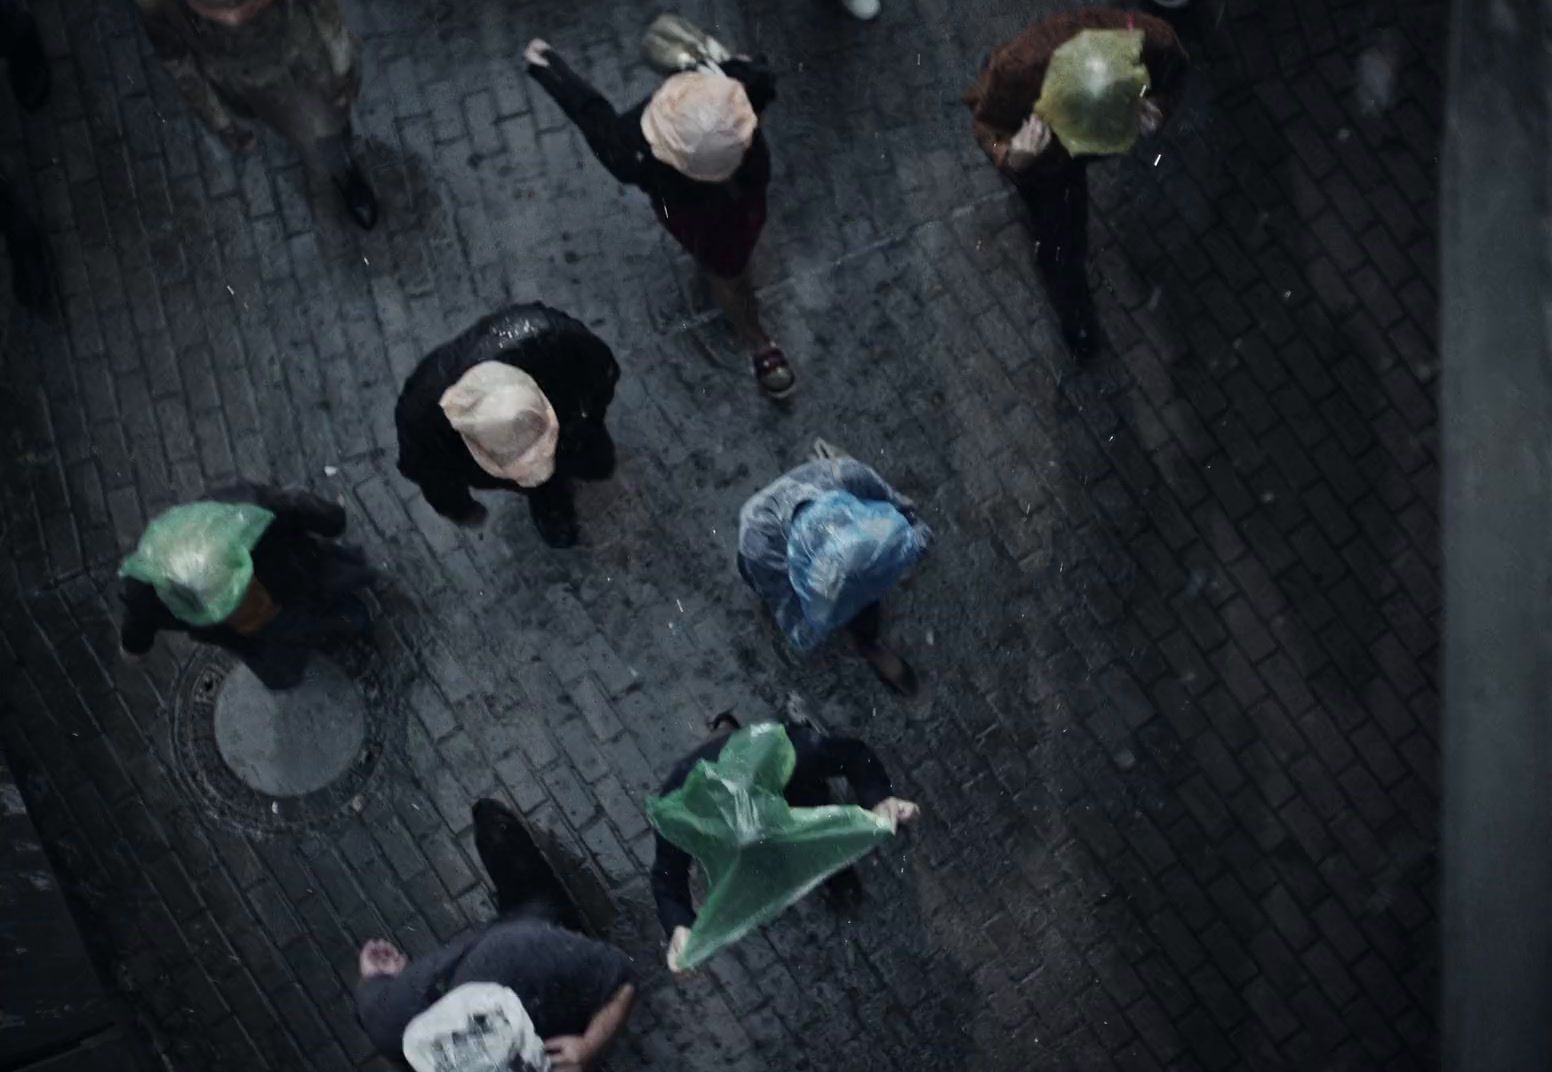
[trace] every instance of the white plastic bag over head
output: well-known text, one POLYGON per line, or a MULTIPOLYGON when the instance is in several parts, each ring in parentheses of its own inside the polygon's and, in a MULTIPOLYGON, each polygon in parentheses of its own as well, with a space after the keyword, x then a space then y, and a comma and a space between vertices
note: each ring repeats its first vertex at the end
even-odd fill
POLYGON ((544 1046, 518 996, 509 988, 491 983, 470 983, 458 986, 412 1020, 403 1034, 403 1054, 415 1072, 549 1072, 550 1067, 544 1046))
POLYGON ((735 174, 752 142, 758 121, 742 83, 712 68, 674 74, 655 92, 642 115, 640 126, 655 158, 692 179, 705 182, 724 182, 735 174))
POLYGON ((461 435, 474 460, 485 472, 525 487, 536 487, 552 477, 559 430, 557 414, 535 380, 528 373, 500 361, 486 361, 474 366, 440 396, 440 406, 454 429, 461 435))

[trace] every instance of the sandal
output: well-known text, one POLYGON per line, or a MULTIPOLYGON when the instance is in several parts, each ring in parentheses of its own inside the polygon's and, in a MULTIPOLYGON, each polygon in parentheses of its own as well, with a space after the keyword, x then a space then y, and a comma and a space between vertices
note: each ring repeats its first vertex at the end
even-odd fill
POLYGON ((796 390, 796 377, 780 346, 772 343, 753 356, 753 367, 758 386, 767 397, 773 400, 783 400, 796 390))

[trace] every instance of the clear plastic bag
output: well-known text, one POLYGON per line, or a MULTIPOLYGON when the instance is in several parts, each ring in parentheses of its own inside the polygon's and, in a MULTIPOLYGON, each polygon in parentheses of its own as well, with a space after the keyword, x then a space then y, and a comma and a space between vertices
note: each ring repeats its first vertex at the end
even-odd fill
POLYGON ((408 1023, 401 1042, 405 1058, 415 1072, 549 1072, 551 1067, 542 1042, 523 1003, 510 988, 494 983, 465 983, 452 990, 408 1023))
POLYGON ((784 726, 769 722, 739 730, 731 736, 716 761, 699 761, 679 789, 648 802, 648 816, 658 833, 701 863, 707 874, 708 891, 679 962, 690 969, 784 911, 832 875, 855 862, 893 835, 889 822, 854 804, 792 809, 782 795, 797 760, 784 726))
POLYGON ((643 59, 661 73, 670 74, 699 67, 705 64, 721 64, 731 57, 728 49, 708 33, 680 15, 665 13, 658 16, 649 27, 643 38, 641 48, 643 59))
POLYGON ((887 592, 925 552, 925 542, 900 510, 886 502, 864 501, 844 490, 824 493, 800 510, 790 526, 787 555, 789 577, 810 627, 823 634, 841 627, 887 592))
POLYGON ((1150 83, 1149 72, 1141 60, 1144 38, 1142 30, 1082 30, 1053 52, 1034 111, 1048 125, 1070 154, 1114 154, 1128 151, 1137 140, 1139 104, 1150 83))
POLYGON ((256 505, 209 502, 197 502, 173 507, 152 520, 146 529, 135 552, 122 565, 119 573, 152 586, 165 606, 184 623, 201 628, 224 621, 242 602, 254 575, 251 552, 275 517, 270 511, 256 505))

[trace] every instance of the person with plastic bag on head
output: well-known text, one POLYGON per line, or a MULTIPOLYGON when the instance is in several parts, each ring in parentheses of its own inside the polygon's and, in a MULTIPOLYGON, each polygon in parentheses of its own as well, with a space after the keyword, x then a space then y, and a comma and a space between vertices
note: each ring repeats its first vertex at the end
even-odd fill
POLYGON ((933 536, 913 504, 866 465, 848 457, 823 457, 794 469, 751 497, 741 508, 737 562, 740 575, 763 600, 790 643, 800 652, 810 653, 836 631, 844 629, 881 680, 900 695, 914 695, 918 684, 913 668, 881 641, 881 599, 925 552, 933 536))
POLYGON ((783 352, 763 326, 748 269, 749 261, 765 222, 771 169, 768 147, 760 129, 760 116, 775 96, 775 77, 762 57, 731 56, 725 47, 683 20, 668 15, 654 23, 643 46, 649 60, 657 68, 674 72, 647 98, 621 114, 541 39, 532 40, 525 54, 529 72, 580 130, 594 154, 616 179, 647 192, 657 220, 703 269, 716 299, 744 345, 750 348, 754 374, 760 390, 773 401, 786 398, 796 389, 795 375, 783 352))
POLYGON ((311 172, 332 182, 351 218, 362 230, 374 228, 379 214, 378 199, 353 156, 350 115, 361 82, 356 40, 346 25, 337 0, 135 0, 155 52, 196 117, 233 152, 249 153, 256 144, 255 132, 244 120, 256 119, 271 127, 296 148, 311 172))
POLYGON ((860 881, 851 863, 920 815, 918 805, 896 797, 888 774, 875 753, 861 740, 824 734, 795 719, 741 729, 736 718, 726 712, 713 720, 711 738, 676 764, 649 808, 657 834, 651 884, 659 918, 669 945, 666 963, 675 974, 688 970, 781 912, 821 883, 837 908, 850 909, 861 896, 860 881), (702 914, 697 914, 689 892, 692 855, 687 846, 713 858, 701 860, 712 879, 702 914), (844 777, 859 807, 835 807, 827 781, 844 777), (734 830, 724 813, 746 816, 758 829, 734 830), (753 855, 736 863, 727 858, 753 842, 753 855), (794 811, 770 807, 774 794, 794 811))
POLYGON ((123 564, 121 648, 134 658, 151 650, 158 632, 175 631, 231 651, 271 690, 284 690, 301 682, 310 654, 328 645, 370 634, 370 611, 357 593, 371 582, 373 574, 360 550, 337 542, 347 528, 344 508, 302 490, 242 483, 210 493, 204 499, 165 510, 148 525, 135 552, 123 564))
POLYGON ((575 544, 579 536, 571 480, 606 480, 615 470, 615 446, 604 422, 620 372, 610 347, 578 321, 539 302, 514 305, 487 317, 425 357, 406 381, 396 408, 400 474, 417 484, 435 512, 461 525, 478 526, 487 512, 470 494, 470 489, 515 491, 527 495, 534 524, 548 546, 564 548, 575 544))
POLYGON ((974 138, 996 167, 1009 178, 1029 209, 1038 265, 1070 351, 1081 362, 1096 352, 1099 336, 1087 274, 1087 166, 1094 157, 1127 152, 1138 136, 1155 134, 1169 114, 1187 66, 1187 56, 1169 23, 1151 15, 1107 8, 1090 8, 1048 16, 993 52, 964 100, 972 111, 974 138))
POLYGON ((360 950, 356 1008, 363 1030, 380 1053, 442 1072, 488 1072, 484 1061, 493 1053, 524 1062, 513 1069, 576 1072, 594 1067, 627 1020, 636 995, 631 960, 617 948, 577 933, 577 911, 520 818, 502 803, 486 799, 473 805, 476 849, 495 886, 496 920, 413 961, 384 939, 371 939, 360 950), (429 1063, 456 1057, 472 1062, 468 1065, 429 1063))

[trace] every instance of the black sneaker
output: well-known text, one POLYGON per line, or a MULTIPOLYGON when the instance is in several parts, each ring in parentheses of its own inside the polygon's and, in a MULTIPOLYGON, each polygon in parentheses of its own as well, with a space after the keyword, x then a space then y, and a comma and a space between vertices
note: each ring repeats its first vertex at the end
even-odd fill
POLYGON ((43 106, 51 92, 51 75, 35 19, 30 15, 21 17, 18 40, 10 53, 9 78, 15 96, 22 109, 35 111, 43 106))
POLYGON ((358 164, 352 164, 346 172, 333 180, 351 217, 361 229, 369 231, 375 227, 379 217, 379 205, 375 193, 362 173, 358 164))
POLYGON ((1098 327, 1091 314, 1074 316, 1064 319, 1061 326, 1063 337, 1076 363, 1080 365, 1087 363, 1097 351, 1099 343, 1098 327))
POLYGON ((24 307, 36 313, 43 313, 47 307, 51 288, 49 279, 46 246, 42 233, 29 221, 8 237, 12 265, 13 291, 18 302, 24 307))
POLYGON ((568 499, 564 507, 548 507, 541 509, 531 500, 531 516, 542 539, 548 546, 559 549, 570 548, 579 541, 579 527, 573 504, 568 499))

